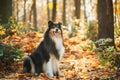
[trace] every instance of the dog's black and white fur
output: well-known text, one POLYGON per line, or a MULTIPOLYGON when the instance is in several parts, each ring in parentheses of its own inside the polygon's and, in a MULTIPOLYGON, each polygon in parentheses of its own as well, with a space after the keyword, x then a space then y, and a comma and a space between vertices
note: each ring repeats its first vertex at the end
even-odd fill
POLYGON ((61 74, 59 68, 59 60, 61 59, 64 52, 63 38, 62 34, 61 23, 59 22, 57 23, 50 21, 48 23, 48 28, 45 33, 44 36, 43 40, 41 42, 34 52, 30 55, 26 57, 25 58, 23 65, 23 71, 21 72, 26 73, 32 73, 36 75, 40 75, 39 74, 44 72, 45 73, 50 77, 57 76, 61 76, 61 74))

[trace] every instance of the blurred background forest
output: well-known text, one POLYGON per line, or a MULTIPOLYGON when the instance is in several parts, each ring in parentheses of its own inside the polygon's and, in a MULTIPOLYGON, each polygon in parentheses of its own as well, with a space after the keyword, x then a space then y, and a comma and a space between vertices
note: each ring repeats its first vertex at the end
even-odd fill
MULTIPOLYGON (((28 32, 32 30, 35 30, 42 31, 46 28, 48 20, 57 21, 61 21, 70 34, 74 31, 75 31, 76 26, 82 29, 86 28, 88 30, 81 30, 81 33, 85 33, 87 36, 85 37, 88 38, 95 40, 97 36, 98 27, 97 8, 97 0, 96 1, 92 0, 70 0, 72 1, 66 0, 9 0, 11 1, 5 0, 1 0, 0 3, 0 21, 1 25, 7 24, 12 20, 14 20, 16 25, 16 26, 14 25, 13 29, 17 28, 16 29, 17 32, 22 33, 28 32), (92 37, 94 36, 95 38, 92 37), (88 34, 86 34, 87 32, 88 34)), ((113 15, 112 15, 114 18, 115 37, 118 37, 120 34, 119 30, 120 22, 120 4, 119 6, 120 1, 118 0, 112 0, 113 8, 113 15)), ((7 29, 11 27, 9 26, 7 26, 7 29)), ((103 12, 105 8, 103 6, 103 12)), ((105 4, 107 6, 108 4, 109 3, 105 4)), ((106 18, 107 20, 107 15, 106 18)), ((10 30, 13 31, 15 30, 10 30)), ((2 36, 2 31, 1 34, 2 36)), ((107 3, 107 0, 106 1, 107 3)), ((108 8, 109 10, 109 7, 108 8)))
MULTIPOLYGON (((76 59, 72 57, 78 56, 75 58, 78 59, 78 63, 81 58, 78 54, 83 55, 84 54, 88 56, 89 54, 93 56, 94 52, 98 54, 101 60, 100 59, 102 65, 104 65, 109 62, 111 65, 112 63, 112 70, 114 66, 114 68, 111 72, 107 72, 110 74, 107 74, 107 79, 111 79, 116 76, 120 75, 120 52, 119 54, 120 48, 120 0, 0 0, 0 61, 0 66, 6 66, 4 69, 0 67, 0 73, 1 73, 0 77, 4 77, 2 76, 8 72, 3 72, 9 69, 12 70, 13 66, 14 67, 16 71, 15 65, 19 65, 17 64, 12 64, 10 63, 16 62, 17 59, 21 59, 22 56, 27 53, 28 54, 32 53, 38 43, 43 36, 43 34, 46 29, 48 25, 48 21, 51 20, 55 22, 62 22, 63 26, 63 32, 65 44, 66 54, 63 59, 64 61, 64 58, 69 58, 76 59), (108 75, 111 75, 111 73, 115 73, 112 77, 108 75), (86 52, 86 51, 91 51, 87 53, 86 52), (79 51, 82 50, 83 52, 79 51)), ((73 71, 74 75, 71 73, 66 73, 63 70, 64 74, 68 74, 72 75, 70 77, 66 75, 66 79, 70 79, 72 78, 77 80, 82 78, 77 77, 83 74, 78 74, 73 71)), ((94 80, 92 75, 92 78, 88 77, 85 79, 92 79, 94 80)), ((107 64, 106 68, 111 67, 107 64)), ((85 67, 85 65, 83 69, 87 69, 85 67)), ((95 78, 96 79, 100 77, 100 74, 99 77, 95 78)), ((83 79, 84 79, 84 75, 82 79, 83 79)), ((75 62, 74 67, 76 63, 75 62)), ((92 56, 91 59, 93 58, 92 56)), ((67 63, 62 63, 65 64, 67 63)), ((72 64, 71 67, 73 66, 72 64)), ((21 65, 20 68, 22 67, 21 65)))

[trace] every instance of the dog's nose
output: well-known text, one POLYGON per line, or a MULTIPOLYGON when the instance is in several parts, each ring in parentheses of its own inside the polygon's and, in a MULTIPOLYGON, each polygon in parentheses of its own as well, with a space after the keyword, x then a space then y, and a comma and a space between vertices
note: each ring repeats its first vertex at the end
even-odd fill
POLYGON ((55 32, 58 32, 58 29, 55 29, 55 32))

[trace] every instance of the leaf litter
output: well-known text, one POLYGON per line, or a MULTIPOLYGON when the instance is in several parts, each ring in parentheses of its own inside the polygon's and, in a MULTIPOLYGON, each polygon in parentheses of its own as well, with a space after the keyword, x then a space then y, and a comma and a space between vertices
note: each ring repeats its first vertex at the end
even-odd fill
MULTIPOLYGON (((61 73, 65 75, 62 77, 57 77, 49 78, 46 74, 42 73, 37 77, 33 76, 33 74, 28 73, 24 74, 20 74, 20 72, 22 69, 23 59, 20 60, 12 65, 13 72, 12 70, 4 70, 0 71, 0 80, 96 80, 108 78, 111 76, 109 75, 115 75, 115 71, 114 70, 109 68, 109 66, 101 66, 99 60, 99 59, 95 52, 90 51, 86 49, 84 49, 84 50, 79 47, 82 45, 89 45, 90 41, 91 40, 83 40, 79 37, 77 36, 70 38, 69 38, 66 36, 64 36, 64 40, 65 50, 66 51, 61 61, 60 60, 60 65, 61 73)), ((35 32, 31 32, 25 35, 20 36, 16 36, 16 35, 6 37, 3 41, 3 43, 8 43, 16 45, 20 45, 21 47, 21 49, 24 53, 24 55, 27 55, 32 53, 37 46, 41 40, 44 34, 33 31, 35 32)), ((4 65, 1 66, 5 67, 4 65)))

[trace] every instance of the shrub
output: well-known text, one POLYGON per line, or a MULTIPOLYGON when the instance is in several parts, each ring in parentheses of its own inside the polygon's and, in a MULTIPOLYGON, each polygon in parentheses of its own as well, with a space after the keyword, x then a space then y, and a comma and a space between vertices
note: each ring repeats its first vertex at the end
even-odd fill
POLYGON ((109 38, 105 39, 100 39, 93 43, 96 45, 98 45, 98 47, 93 50, 96 52, 97 52, 101 60, 100 64, 101 62, 101 65, 105 66, 103 65, 106 65, 106 63, 110 63, 111 64, 111 68, 118 69, 120 68, 120 63, 119 65, 120 57, 120 53, 118 53, 114 47, 115 46, 106 46, 108 43, 112 41, 112 39, 109 38))
POLYGON ((1 41, 4 36, 5 36, 6 30, 1 24, 0 27, 0 39, 1 41))
POLYGON ((22 51, 21 51, 19 46, 15 46, 10 44, 0 44, 0 65, 4 64, 5 67, 10 67, 12 63, 14 63, 16 59, 20 59, 22 56, 22 51))
POLYGON ((15 35, 24 34, 34 30, 34 29, 30 24, 27 26, 25 26, 24 22, 17 21, 17 19, 16 18, 12 16, 11 18, 10 16, 8 23, 6 24, 2 24, 2 25, 6 31, 5 33, 5 37, 11 35, 15 35))

